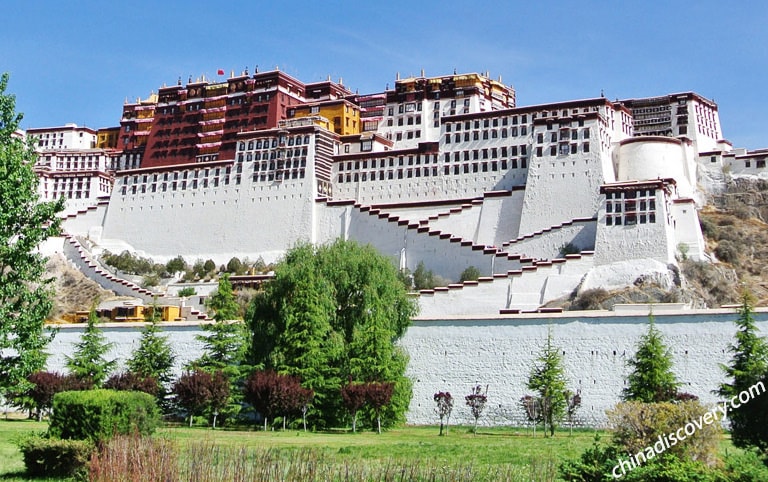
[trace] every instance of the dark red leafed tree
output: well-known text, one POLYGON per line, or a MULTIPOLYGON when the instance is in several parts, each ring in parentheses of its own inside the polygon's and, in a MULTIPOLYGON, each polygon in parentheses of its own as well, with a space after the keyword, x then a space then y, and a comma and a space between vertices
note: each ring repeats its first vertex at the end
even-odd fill
POLYGON ((278 375, 271 370, 253 372, 245 381, 244 388, 244 398, 255 410, 261 414, 264 420, 264 430, 267 431, 268 422, 273 416, 279 413, 281 407, 280 404, 278 390, 278 375))
POLYGON ((211 397, 210 387, 212 378, 209 373, 201 371, 185 372, 173 385, 173 392, 176 396, 176 403, 189 412, 189 425, 192 426, 193 418, 195 414, 201 413, 204 408, 210 403, 211 397))
POLYGON ((140 391, 154 396, 158 394, 159 389, 157 381, 152 377, 142 377, 132 372, 128 371, 114 374, 105 382, 104 387, 108 389, 130 391, 140 391))
POLYGON ((210 395, 209 407, 212 413, 213 417, 212 425, 214 430, 216 427, 217 418, 222 409, 226 407, 229 402, 230 396, 230 382, 228 378, 222 370, 216 370, 211 377, 209 389, 210 395))
POLYGON ((394 390, 394 382, 371 382, 366 385, 366 400, 375 411, 377 420, 377 433, 381 434, 381 410, 390 403, 394 390))
POLYGON ((31 398, 37 412, 38 421, 42 420, 44 411, 49 411, 52 405, 53 396, 57 393, 64 390, 64 386, 66 382, 65 376, 57 372, 38 371, 28 375, 27 380, 33 385, 26 394, 31 398))
POLYGON ((444 432, 444 426, 445 428, 445 433, 447 436, 449 421, 453 406, 453 398, 449 392, 439 392, 434 394, 434 400, 437 405, 435 410, 440 419, 440 431, 439 435, 442 436, 444 432))
POLYGON ((32 401, 37 411, 38 420, 41 420, 44 412, 51 410, 53 398, 55 394, 63 391, 78 390, 87 390, 92 388, 93 384, 90 378, 82 378, 72 375, 63 375, 57 372, 38 371, 30 375, 27 379, 33 386, 25 393, 32 401))
POLYGON ((481 386, 477 385, 469 395, 465 396, 466 405, 469 406, 473 417, 475 421, 473 430, 475 435, 477 432, 477 427, 478 421, 483 411, 487 401, 487 397, 486 393, 483 393, 481 386))
POLYGON ((349 412, 352 417, 352 427, 353 433, 356 432, 356 427, 357 413, 366 404, 366 397, 367 385, 364 384, 354 383, 350 380, 348 384, 341 387, 341 393, 343 405, 349 412))

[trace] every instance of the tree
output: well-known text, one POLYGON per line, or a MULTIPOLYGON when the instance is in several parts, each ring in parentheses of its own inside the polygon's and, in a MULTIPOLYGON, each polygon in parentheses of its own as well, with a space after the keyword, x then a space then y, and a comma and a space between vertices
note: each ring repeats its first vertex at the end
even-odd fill
POLYGON ((535 438, 536 432, 536 425, 543 419, 542 415, 541 402, 539 398, 529 395, 525 395, 520 400, 520 404, 525 413, 527 419, 533 423, 533 435, 535 438))
POLYGON ((548 332, 547 341, 532 370, 527 383, 528 388, 537 392, 539 396, 542 417, 544 424, 544 431, 549 425, 550 436, 554 436, 558 420, 562 418, 566 408, 566 381, 561 356, 557 347, 552 345, 552 333, 550 328, 548 332))
POLYGON ((214 313, 213 320, 220 321, 227 321, 241 319, 240 310, 239 306, 236 301, 231 284, 229 280, 229 274, 227 273, 219 278, 217 290, 206 300, 206 307, 214 313))
POLYGON ((442 392, 435 393, 433 398, 437 405, 435 411, 438 415, 440 419, 440 430, 439 434, 441 437, 444 433, 444 426, 445 428, 445 433, 447 436, 449 421, 453 406, 453 399, 450 392, 442 392))
POLYGON ((573 392, 567 389, 565 393, 566 409, 566 415, 569 423, 570 435, 572 435, 573 425, 573 420, 576 412, 581 405, 581 397, 580 390, 573 392))
POLYGON ((81 336, 80 340, 75 346, 75 352, 71 357, 66 355, 66 366, 70 373, 79 378, 86 378, 91 379, 94 385, 98 387, 104 382, 117 365, 117 360, 106 360, 105 355, 114 347, 114 343, 108 342, 106 337, 97 325, 98 322, 95 307, 92 307, 89 313, 86 329, 81 336))
POLYGON ((44 412, 52 410, 53 398, 55 394, 63 391, 74 390, 86 390, 91 388, 90 381, 70 375, 63 375, 57 372, 39 371, 29 375, 28 380, 31 386, 26 395, 31 399, 37 412, 38 421, 42 420, 44 412))
POLYGON ((157 380, 159 389, 157 395, 159 401, 163 400, 172 378, 172 371, 175 355, 166 336, 162 336, 162 331, 157 322, 157 316, 160 310, 153 310, 150 320, 142 331, 139 345, 133 352, 127 363, 129 370, 138 376, 144 378, 152 378, 157 380))
POLYGON ((46 278, 46 258, 36 250, 46 238, 59 234, 61 221, 56 215, 64 209, 64 199, 42 203, 37 192, 39 181, 33 169, 36 158, 34 147, 35 139, 22 139, 17 133, 23 115, 15 112, 15 96, 6 93, 9 77, 6 73, 0 77, 0 201, 0 318, 0 394, 7 398, 13 393, 22 394, 31 386, 27 376, 45 367, 46 355, 43 350, 53 337, 53 333, 45 333, 44 320, 52 308, 50 278, 46 278))
POLYGON ((278 397, 279 375, 271 370, 259 370, 254 372, 245 380, 244 387, 244 399, 248 403, 262 416, 264 424, 264 430, 267 431, 268 420, 278 413, 280 409, 278 397))
POLYGON ((366 404, 366 387, 364 384, 356 383, 350 382, 341 388, 341 395, 344 407, 347 409, 352 417, 352 430, 354 434, 356 432, 357 414, 360 409, 366 404))
MULTIPOLYGON (((728 346, 732 357, 728 365, 720 365, 729 381, 720 384, 719 388, 715 393, 729 400, 743 392, 759 382, 768 383, 768 346, 764 338, 757 335, 758 330, 753 315, 753 299, 746 291, 742 296, 742 303, 735 323, 737 328, 735 344, 728 346)), ((762 393, 747 403, 730 409, 728 415, 733 443, 739 447, 754 446, 764 450, 768 447, 768 396, 762 393)))
POLYGON ((674 401, 678 390, 679 384, 672 370, 673 363, 671 352, 665 344, 662 335, 655 325, 652 313, 649 317, 649 325, 648 332, 642 336, 638 344, 635 356, 626 363, 632 370, 628 377, 627 384, 622 393, 622 400, 627 401, 636 401, 650 403, 674 401))
POLYGON ((207 273, 205 274, 214 272, 216 270, 216 266, 214 261, 210 259, 209 259, 204 262, 203 266, 203 270, 207 273))
POLYGON ((425 289, 433 289, 436 285, 434 281, 434 275, 432 271, 427 269, 422 261, 420 261, 416 269, 413 273, 413 280, 414 286, 416 290, 425 289))
POLYGON ((222 370, 217 370, 213 372, 209 389, 211 395, 209 405, 213 419, 212 424, 212 428, 215 429, 218 416, 228 404, 230 400, 231 389, 229 380, 222 370))
MULTIPOLYGON (((249 364, 301 377, 303 386, 315 392, 310 421, 319 426, 335 426, 343 421, 344 410, 340 394, 343 381, 350 378, 360 382, 372 380, 396 383, 392 400, 381 413, 381 423, 386 426, 402 420, 410 402, 411 386, 405 374, 407 355, 395 342, 402 336, 416 311, 416 304, 407 294, 392 263, 369 246, 363 247, 353 242, 340 240, 325 246, 300 245, 288 251, 283 261, 274 267, 275 277, 264 285, 264 290, 254 298, 246 317, 252 333, 249 355, 249 364)), ((373 412, 367 414, 374 420, 373 412)))
POLYGON ((242 263, 240 259, 236 257, 232 257, 228 262, 226 266, 226 272, 229 274, 241 274, 245 271, 242 263))
POLYGON ((376 415, 377 425, 377 433, 381 435, 381 412, 383 408, 390 403, 394 392, 394 382, 372 382, 367 384, 366 391, 366 400, 373 409, 376 415))
POLYGON ((471 413, 474 419, 473 433, 476 434, 477 430, 478 421, 484 409, 487 402, 487 386, 485 394, 482 390, 481 386, 479 385, 473 388, 471 393, 465 397, 465 404, 470 407, 471 413))
POLYGON ((469 281, 474 281, 478 279, 481 275, 481 274, 478 268, 474 266, 470 266, 463 270, 460 276, 460 282, 469 281))
POLYGON ((186 270, 188 266, 186 262, 182 256, 178 254, 178 256, 172 259, 166 263, 165 268, 168 273, 173 274, 178 272, 182 272, 186 270))
POLYGON ((212 394, 210 390, 212 383, 212 378, 209 373, 202 371, 184 372, 174 384, 172 391, 176 396, 176 403, 187 411, 189 415, 189 426, 192 427, 194 415, 201 412, 210 402, 212 394))

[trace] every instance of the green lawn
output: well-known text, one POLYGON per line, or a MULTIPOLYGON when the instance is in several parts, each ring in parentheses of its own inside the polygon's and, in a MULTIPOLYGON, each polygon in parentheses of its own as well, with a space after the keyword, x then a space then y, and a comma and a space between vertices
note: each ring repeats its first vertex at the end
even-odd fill
MULTIPOLYGON (((464 470, 496 471, 509 475, 515 480, 521 477, 531 481, 531 474, 553 473, 562 460, 576 457, 593 443, 594 431, 576 431, 571 437, 565 430, 552 438, 544 438, 539 432, 534 439, 529 431, 511 428, 480 429, 478 435, 473 435, 468 427, 452 427, 449 436, 439 437, 437 427, 406 427, 388 431, 380 435, 371 432, 353 433, 309 433, 293 430, 282 432, 213 430, 201 427, 191 428, 174 427, 158 430, 158 436, 173 440, 183 449, 195 446, 204 450, 213 447, 233 452, 237 449, 245 448, 257 451, 272 450, 277 456, 288 460, 306 458, 307 450, 312 451, 308 459, 340 465, 354 466, 367 465, 372 467, 386 465, 424 468, 447 467, 464 470)), ((22 433, 45 431, 48 424, 25 420, 0 421, 0 481, 24 481, 21 455, 12 441, 22 433)), ((734 450, 729 440, 724 437, 721 447, 721 453, 734 450)))
POLYGON ((180 441, 196 441, 205 440, 218 444, 234 446, 296 448, 314 448, 334 457, 384 461, 394 459, 406 462, 428 461, 435 464, 456 465, 485 465, 502 464, 525 465, 534 460, 554 459, 558 461, 580 455, 593 441, 595 432, 576 432, 570 437, 567 432, 559 433, 553 438, 545 438, 539 433, 534 439, 528 431, 509 428, 480 429, 477 435, 473 435, 468 427, 451 427, 449 435, 440 438, 437 427, 405 427, 384 432, 380 435, 372 432, 353 433, 307 433, 299 431, 273 432, 253 431, 243 432, 180 428, 164 429, 159 432, 180 441))

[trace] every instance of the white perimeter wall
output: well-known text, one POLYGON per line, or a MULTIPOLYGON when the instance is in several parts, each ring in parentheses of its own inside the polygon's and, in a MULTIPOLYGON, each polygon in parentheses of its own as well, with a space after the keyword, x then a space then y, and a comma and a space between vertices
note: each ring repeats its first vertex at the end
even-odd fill
MULTIPOLYGON (((583 403, 577 417, 578 424, 602 426, 606 423, 604 411, 617 403, 627 375, 626 360, 634 354, 639 337, 647 331, 647 314, 582 312, 569 315, 523 315, 504 317, 433 320, 421 319, 414 321, 401 342, 411 357, 406 373, 413 379, 414 393, 407 419, 410 424, 438 424, 432 399, 434 392, 449 390, 456 400, 451 423, 470 423, 470 414, 462 399, 475 384, 488 385, 488 406, 479 422, 485 425, 520 424, 523 417, 518 405, 519 398, 531 392, 524 387, 532 365, 551 327, 555 345, 565 352, 563 359, 570 389, 581 389, 583 403)), ((656 322, 673 354, 675 371, 682 384, 681 390, 698 395, 704 403, 714 403, 717 399, 710 392, 725 380, 718 364, 728 362, 727 345, 733 342, 735 310, 699 310, 656 315, 656 322)), ((175 374, 180 374, 184 364, 200 356, 203 346, 194 337, 202 332, 198 324, 166 323, 162 327, 177 354, 175 374)), ((117 345, 106 357, 118 360, 122 368, 140 339, 140 324, 113 324, 102 326, 107 338, 117 345)), ((64 371, 65 354, 71 354, 83 330, 83 325, 63 325, 49 348, 48 370, 64 371)), ((768 332, 768 310, 756 312, 757 325, 764 336, 768 332)))

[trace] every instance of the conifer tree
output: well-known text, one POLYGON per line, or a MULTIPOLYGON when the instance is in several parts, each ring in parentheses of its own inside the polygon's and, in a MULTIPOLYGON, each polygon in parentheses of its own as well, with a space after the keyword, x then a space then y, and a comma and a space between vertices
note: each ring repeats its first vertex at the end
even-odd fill
POLYGON ((6 93, 9 77, 7 73, 0 76, 0 247, 0 348, 0 395, 9 398, 14 394, 22 394, 31 387, 28 376, 44 368, 46 357, 44 349, 54 335, 45 333, 44 320, 52 308, 50 281, 45 275, 46 258, 36 251, 37 247, 50 236, 58 235, 61 220, 55 215, 64 209, 64 198, 51 202, 41 202, 37 191, 39 180, 33 169, 36 156, 34 149, 35 139, 23 139, 17 133, 23 116, 15 112, 16 100, 14 95, 6 93))
POLYGON ((672 371, 673 363, 671 352, 664 342, 663 336, 655 325, 654 317, 650 313, 648 332, 641 337, 634 357, 628 360, 627 364, 632 370, 628 377, 628 383, 622 394, 623 401, 637 401, 647 403, 668 402, 676 400, 679 383, 672 371))
POLYGON ((175 355, 167 337, 162 335, 162 330, 158 324, 160 314, 155 302, 154 308, 146 317, 147 323, 141 334, 139 345, 133 352, 127 363, 129 370, 140 378, 151 378, 157 381, 159 386, 158 397, 161 401, 167 392, 172 378, 172 369, 175 359, 175 355))
MULTIPOLYGON (((757 334, 758 330, 753 315, 753 300, 750 294, 745 292, 742 296, 742 303, 735 323, 737 328, 735 344, 729 345, 729 351, 732 355, 730 363, 721 367, 729 381, 720 385, 717 394, 726 400, 730 400, 744 391, 749 392, 750 387, 761 382, 768 387, 768 345, 765 340, 757 334)), ((768 395, 763 393, 749 401, 729 410, 728 416, 733 443, 739 447, 754 446, 764 450, 768 447, 768 395)))
POLYGON ((89 313, 87 324, 79 342, 75 346, 75 353, 71 356, 66 356, 66 366, 70 374, 80 379, 90 379, 94 386, 100 387, 117 365, 117 360, 108 360, 104 357, 113 347, 115 343, 108 342, 101 329, 97 326, 98 322, 95 307, 92 307, 89 313))
POLYGON ((548 331, 546 344, 543 348, 530 374, 527 386, 538 393, 545 433, 549 425, 550 436, 554 436, 555 430, 559 421, 565 413, 567 407, 566 388, 567 383, 559 349, 552 344, 552 332, 550 327, 548 331))

